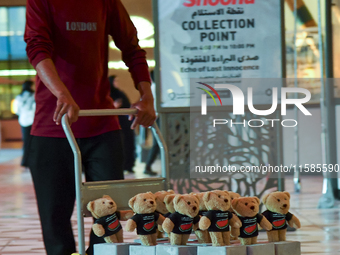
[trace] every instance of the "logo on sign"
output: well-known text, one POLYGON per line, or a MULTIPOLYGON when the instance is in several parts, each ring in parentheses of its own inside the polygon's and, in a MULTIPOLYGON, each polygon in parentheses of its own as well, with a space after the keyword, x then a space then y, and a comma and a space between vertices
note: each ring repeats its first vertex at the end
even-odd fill
MULTIPOLYGON (((233 109, 232 113, 235 115, 245 115, 245 96, 242 90, 237 86, 229 84, 215 84, 214 88, 206 83, 198 82, 200 84, 210 89, 211 91, 206 89, 197 87, 197 88, 202 90, 206 93, 201 95, 201 115, 207 115, 207 93, 212 98, 216 107, 217 105, 215 98, 211 92, 212 91, 219 100, 222 107, 221 97, 215 89, 229 89, 233 103, 232 105, 233 109)), ((313 115, 302 105, 311 99, 311 93, 307 89, 299 88, 283 87, 285 88, 281 88, 281 115, 286 115, 287 111, 287 105, 295 105, 304 115, 309 116, 313 115), (294 93, 302 93, 306 97, 298 98, 288 98, 288 94, 294 93)), ((250 112, 256 115, 265 116, 273 114, 276 110, 278 106, 278 88, 267 89, 264 93, 268 96, 272 96, 272 103, 270 109, 264 110, 255 109, 253 101, 253 88, 249 87, 247 89, 247 105, 250 112)), ((243 122, 233 122, 233 120, 219 119, 213 119, 213 126, 220 125, 224 125, 228 123, 232 126, 241 124, 245 127, 247 123, 249 127, 261 127, 266 123, 261 119, 252 119, 247 122, 244 119, 243 122)), ((281 122, 282 126, 287 127, 294 127, 298 124, 296 120, 290 119, 286 119, 281 122), (286 122, 294 122, 294 125, 287 125, 286 122)), ((274 128, 274 121, 279 121, 279 119, 266 119, 267 122, 271 122, 274 128)))

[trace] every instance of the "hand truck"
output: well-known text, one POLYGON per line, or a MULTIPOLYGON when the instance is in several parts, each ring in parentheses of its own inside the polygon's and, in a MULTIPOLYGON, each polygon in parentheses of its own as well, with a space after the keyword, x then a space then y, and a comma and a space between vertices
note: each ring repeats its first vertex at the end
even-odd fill
MULTIPOLYGON (((75 139, 68 120, 67 113, 62 118, 62 125, 68 141, 72 149, 74 156, 75 182, 76 190, 77 225, 78 225, 78 250, 80 255, 85 255, 84 217, 91 215, 86 208, 88 202, 101 197, 105 194, 110 195, 114 200, 120 210, 128 209, 128 200, 138 193, 148 192, 146 191, 156 192, 162 190, 167 190, 169 187, 169 172, 168 151, 162 135, 156 123, 156 121, 151 128, 152 132, 155 137, 160 148, 161 162, 162 169, 160 178, 151 178, 108 181, 90 182, 82 182, 82 163, 81 154, 77 143, 75 139)), ((102 110, 79 110, 79 117, 88 116, 130 115, 133 115, 137 113, 137 109, 106 109, 102 110)))

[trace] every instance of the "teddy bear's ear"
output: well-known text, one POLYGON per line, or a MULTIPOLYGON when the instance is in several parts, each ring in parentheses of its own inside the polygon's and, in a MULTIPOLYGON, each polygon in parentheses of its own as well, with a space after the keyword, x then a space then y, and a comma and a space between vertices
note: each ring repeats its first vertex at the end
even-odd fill
POLYGON ((203 196, 203 200, 204 202, 208 202, 210 197, 211 193, 210 191, 206 192, 205 192, 203 196))
POLYGON ((270 194, 271 193, 267 194, 262 198, 262 201, 265 205, 266 203, 268 198, 270 194))
POLYGON ((286 191, 284 192, 283 193, 288 196, 289 200, 290 198, 290 193, 286 191))
POLYGON ((239 198, 235 198, 233 199, 231 205, 232 203, 232 208, 236 208, 239 201, 239 198))
POLYGON ((88 211, 93 212, 94 208, 93 209, 94 205, 94 203, 95 202, 91 201, 87 204, 87 207, 88 211))
POLYGON ((176 195, 173 200, 174 204, 176 204, 184 197, 181 195, 176 195))
POLYGON ((163 193, 161 192, 163 191, 159 191, 153 194, 155 198, 163 193))
POLYGON ((198 203, 200 202, 201 198, 202 195, 203 197, 203 194, 197 193, 192 192, 192 193, 189 194, 192 195, 197 199, 198 203))
POLYGON ((103 199, 104 198, 111 200, 113 199, 108 195, 103 195, 103 199))
POLYGON ((191 195, 197 198, 198 198, 198 194, 193 192, 189 193, 189 195, 191 195))
POLYGON ((225 190, 224 192, 230 197, 230 193, 229 192, 225 190))
POLYGON ((254 196, 253 198, 254 198, 258 205, 259 203, 260 205, 260 199, 259 198, 254 196))
POLYGON ((170 189, 168 189, 167 192, 171 194, 175 194, 174 190, 170 189))
POLYGON ((167 204, 171 203, 175 196, 176 195, 170 194, 172 195, 166 195, 164 198, 164 202, 167 204))
POLYGON ((149 191, 150 192, 145 193, 149 195, 151 195, 155 200, 155 194, 153 194, 153 193, 149 191))
POLYGON ((133 209, 134 202, 136 201, 137 195, 133 197, 129 200, 129 202, 128 203, 130 208, 133 209))

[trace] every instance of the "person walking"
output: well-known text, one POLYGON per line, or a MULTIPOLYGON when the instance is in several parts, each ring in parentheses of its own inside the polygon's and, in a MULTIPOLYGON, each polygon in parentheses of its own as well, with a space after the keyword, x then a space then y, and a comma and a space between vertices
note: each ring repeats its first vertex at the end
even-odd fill
MULTIPOLYGON (((135 164, 136 156, 135 133, 131 128, 132 120, 129 120, 129 116, 125 115, 118 116, 120 125, 121 126, 124 143, 123 142, 124 154, 124 169, 129 173, 134 173, 133 168, 135 164)), ((110 97, 114 100, 114 104, 115 108, 130 108, 131 106, 130 102, 126 94, 118 88, 117 81, 117 77, 113 75, 109 76, 110 88, 110 97)))
POLYGON ((34 118, 34 115, 36 106, 34 97, 33 82, 27 79, 22 85, 22 89, 20 94, 15 97, 16 115, 18 115, 18 121, 21 127, 22 136, 23 144, 23 154, 21 162, 21 166, 28 168, 28 158, 29 146, 31 137, 30 133, 34 118))

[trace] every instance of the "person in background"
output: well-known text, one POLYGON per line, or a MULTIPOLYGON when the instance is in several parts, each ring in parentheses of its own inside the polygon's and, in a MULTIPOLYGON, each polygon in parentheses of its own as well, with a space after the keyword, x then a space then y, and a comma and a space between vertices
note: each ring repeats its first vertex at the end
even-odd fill
POLYGON ((18 115, 18 121, 21 127, 23 144, 23 154, 21 162, 21 166, 28 168, 28 154, 30 141, 31 137, 30 133, 33 122, 36 105, 34 97, 33 82, 27 79, 22 85, 22 90, 20 94, 16 96, 15 101, 16 111, 16 115, 18 115))
MULTIPOLYGON (((145 165, 144 173, 150 175, 158 175, 158 173, 153 171, 151 167, 154 162, 156 159, 160 151, 156 138, 153 135, 153 143, 151 149, 149 150, 146 162, 146 167, 145 165)), ((152 81, 151 86, 152 92, 154 96, 155 99, 156 97, 156 89, 156 85, 154 81, 154 71, 153 69, 150 73, 151 81, 152 81)), ((160 124, 159 116, 156 120, 157 125, 159 126, 160 124)), ((156 104, 155 101, 154 104, 156 104)))
MULTIPOLYGON (((71 220, 75 202, 75 183, 73 154, 60 123, 63 115, 67 116, 82 155, 82 163, 86 181, 102 181, 123 179, 123 144, 117 116, 78 117, 80 109, 114 109, 113 101, 110 95, 110 85, 108 79, 108 44, 110 35, 121 52, 123 61, 129 69, 136 88, 140 94, 140 101, 130 106, 138 110, 131 127, 132 129, 139 125, 147 127, 153 124, 156 118, 145 50, 141 49, 138 43, 137 31, 120 0, 95 1, 91 0, 27 0, 26 9, 26 23, 24 39, 27 44, 26 49, 29 61, 37 71, 36 92, 36 110, 31 132, 32 136, 29 163, 36 195, 45 248, 47 255, 65 255, 74 253, 76 249, 71 220)), ((106 242, 91 232, 87 255, 93 255, 93 244, 106 242)))
MULTIPOLYGON (((133 168, 135 164, 136 155, 135 134, 134 130, 131 129, 132 122, 127 115, 120 115, 118 116, 122 131, 123 135, 124 159, 124 169, 129 173, 134 173, 133 168)), ((115 108, 130 108, 131 105, 129 100, 125 93, 118 88, 117 77, 113 75, 114 76, 109 76, 110 88, 110 97, 114 100, 114 104, 115 108)))

